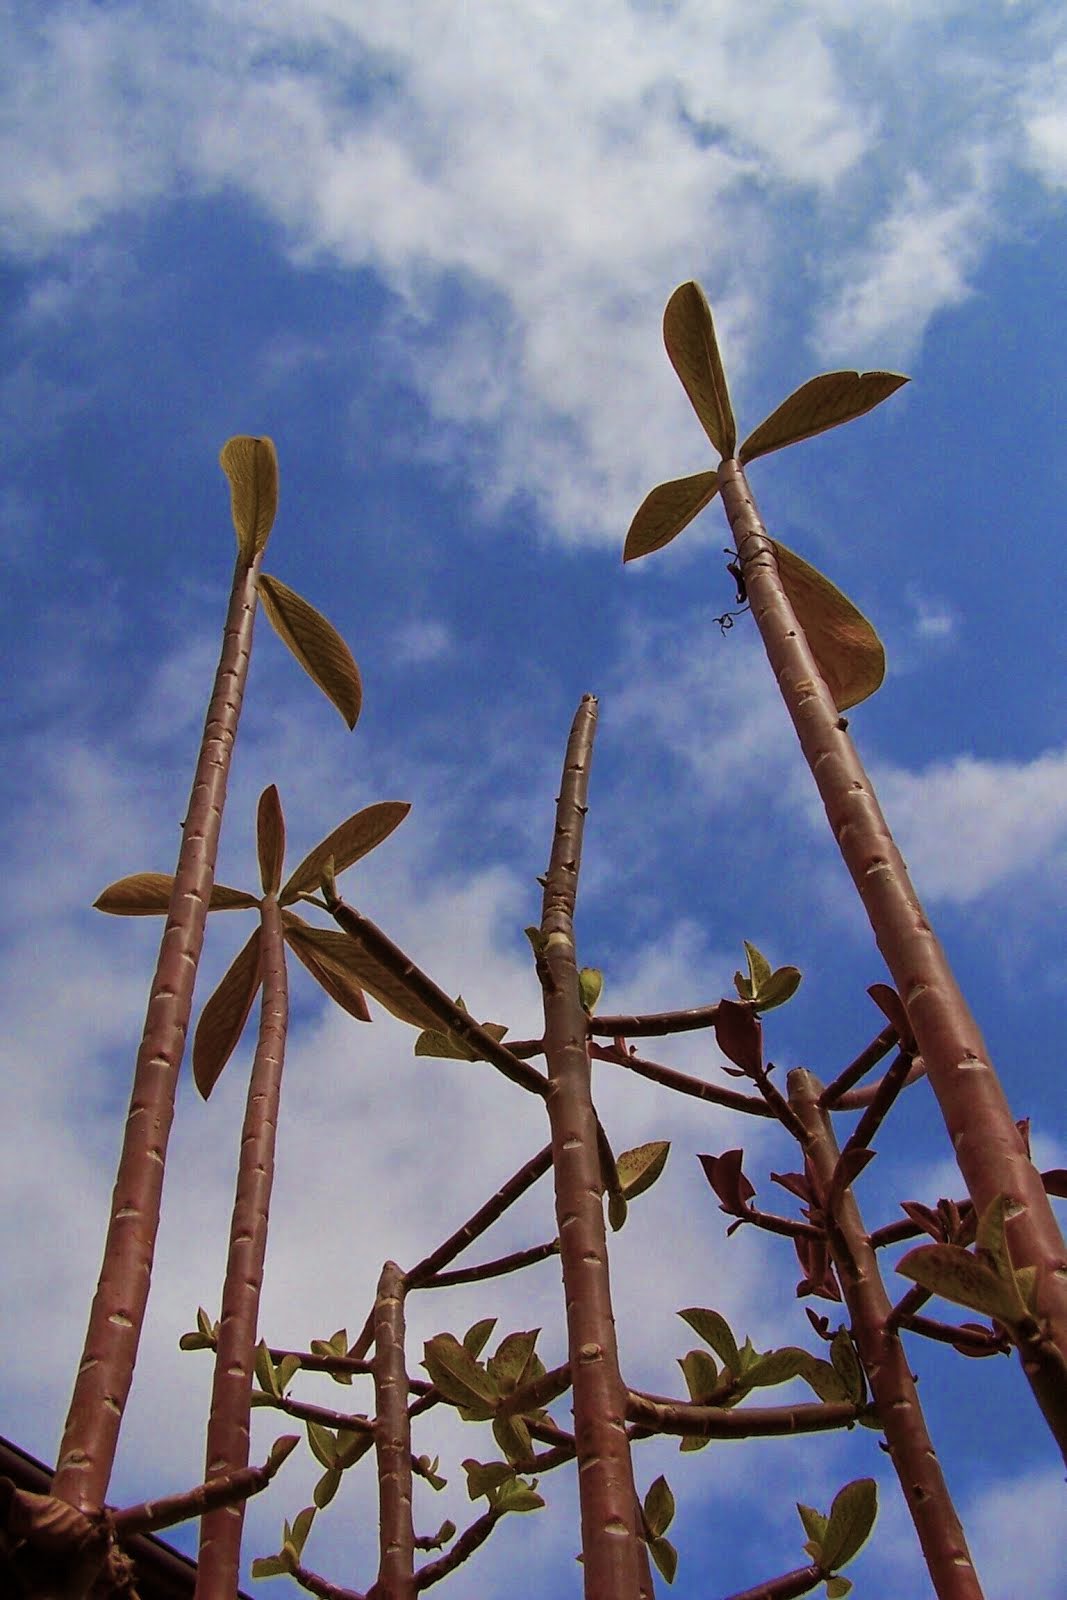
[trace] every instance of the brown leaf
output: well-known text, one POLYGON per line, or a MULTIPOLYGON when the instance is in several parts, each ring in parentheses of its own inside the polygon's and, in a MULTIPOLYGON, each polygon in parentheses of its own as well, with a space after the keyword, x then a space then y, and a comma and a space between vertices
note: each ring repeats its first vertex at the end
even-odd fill
POLYGON ((275 785, 270 785, 260 796, 257 813, 257 850, 262 884, 265 895, 275 894, 279 890, 285 851, 285 825, 279 794, 275 785))
POLYGON ((762 1031, 760 1022, 751 1007, 736 1001, 724 999, 718 1003, 714 1025, 717 1044, 724 1055, 748 1076, 753 1077, 762 1069, 762 1031))
POLYGON ((301 893, 310 893, 320 888, 323 868, 332 856, 335 877, 376 847, 396 828, 409 812, 410 804, 401 802, 380 802, 367 807, 347 819, 309 853, 291 875, 279 897, 281 905, 291 904, 301 893))
MULTIPOLYGON (((106 913, 129 916, 164 914, 168 913, 174 878, 174 874, 138 873, 118 880, 106 888, 94 903, 94 908, 106 913)), ((209 910, 249 909, 258 906, 258 900, 250 894, 215 883, 213 887, 209 903, 209 910)))
POLYGON ((736 445, 736 427, 710 309, 700 285, 691 281, 678 287, 671 296, 664 313, 663 336, 668 355, 710 440, 723 458, 733 457, 736 445))
POLYGON ((350 728, 354 727, 361 709, 362 689, 359 671, 346 643, 325 617, 298 594, 276 578, 262 573, 258 580, 259 593, 269 621, 302 666, 337 708, 350 728))
POLYGON ((795 391, 746 439, 739 453, 739 460, 744 464, 773 451, 810 437, 865 414, 909 381, 904 375, 878 371, 866 372, 841 371, 818 375, 795 391))
POLYGON ((207 1099, 239 1040, 261 983, 260 962, 260 943, 261 931, 258 927, 233 962, 204 1008, 195 1034, 192 1063, 194 1081, 203 1098, 207 1099))
POLYGON ((357 1020, 367 1022, 371 1020, 362 989, 347 965, 348 948, 353 943, 342 933, 311 928, 291 912, 284 915, 284 936, 293 952, 331 998, 357 1020))
POLYGON ((885 652, 875 630, 853 603, 820 572, 778 541, 773 541, 782 585, 806 634, 809 645, 838 710, 844 711, 870 697, 881 686, 885 671, 885 652))
POLYGON ((232 514, 241 555, 249 562, 265 547, 277 512, 279 491, 277 458, 273 441, 267 437, 236 436, 227 441, 220 453, 220 465, 230 481, 232 514))
POLYGON ((644 556, 666 546, 712 501, 718 489, 718 474, 714 471, 707 471, 687 477, 662 483, 650 491, 634 516, 626 537, 623 560, 627 562, 644 556))

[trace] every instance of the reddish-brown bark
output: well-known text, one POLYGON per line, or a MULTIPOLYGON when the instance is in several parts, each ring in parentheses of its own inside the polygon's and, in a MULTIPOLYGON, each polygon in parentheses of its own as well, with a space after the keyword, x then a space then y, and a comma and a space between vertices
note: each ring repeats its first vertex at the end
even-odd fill
POLYGON ((148 1294, 158 1228, 166 1151, 173 1118, 176 1082, 185 1044, 214 871, 231 757, 246 681, 256 602, 256 581, 263 552, 248 561, 238 555, 220 659, 204 729, 141 1045, 137 1058, 102 1267, 53 1481, 53 1495, 87 1512, 104 1505, 122 1416, 129 1393, 148 1294))
MULTIPOLYGON (((249 1457, 251 1393, 259 1308, 266 1251, 288 1013, 288 991, 282 927, 276 895, 269 894, 262 900, 260 957, 262 984, 260 1023, 242 1131, 236 1191, 223 1292, 206 1447, 206 1479, 246 1465, 249 1457)), ((196 1600, 229 1600, 238 1587, 244 1502, 233 1502, 203 1517, 201 1521, 196 1600)))
POLYGON ((405 1286, 403 1273, 395 1263, 387 1261, 381 1273, 375 1307, 375 1340, 374 1379, 376 1407, 374 1430, 378 1472, 380 1566, 374 1593, 376 1600, 412 1600, 415 1593, 412 1504, 411 1431, 408 1410, 408 1383, 405 1361, 405 1286))
POLYGON ((789 1098, 803 1126, 805 1155, 825 1221, 827 1241, 851 1321, 851 1332, 864 1367, 891 1458, 939 1600, 983 1600, 983 1592, 969 1554, 966 1540, 927 1429, 914 1380, 898 1334, 890 1321, 892 1307, 852 1189, 847 1186, 829 1202, 840 1152, 826 1111, 818 1104, 823 1087, 811 1074, 799 1069, 788 1073, 789 1098))
POLYGON ((548 1099, 573 1393, 581 1514, 584 1586, 587 1600, 651 1600, 652 1588, 646 1550, 639 1537, 638 1509, 628 1440, 625 1431, 626 1391, 620 1372, 610 1290, 596 1113, 592 1103, 586 1015, 581 1005, 573 923, 597 704, 593 696, 585 696, 575 717, 567 745, 550 862, 545 882, 538 967, 543 993, 546 1055, 551 1086, 548 1099))
POLYGON ((915 892, 872 788, 781 583, 772 541, 768 538, 739 461, 722 461, 718 479, 753 615, 837 840, 905 1009, 973 1203, 981 1215, 998 1195, 1010 1196, 1022 1207, 1007 1227, 1015 1267, 1037 1267, 1038 1333, 1021 1352, 1023 1367, 1053 1435, 1067 1460, 1067 1251, 1038 1173, 1032 1165, 981 1036, 915 892))

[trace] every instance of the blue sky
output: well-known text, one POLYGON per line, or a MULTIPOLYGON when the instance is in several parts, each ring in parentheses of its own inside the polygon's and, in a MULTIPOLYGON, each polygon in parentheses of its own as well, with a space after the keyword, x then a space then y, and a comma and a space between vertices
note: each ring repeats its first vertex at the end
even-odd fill
MULTIPOLYGON (((410 799, 411 817, 344 888, 445 986, 522 1037, 537 1030, 539 999, 522 928, 537 917, 564 737, 582 692, 602 697, 579 928, 582 960, 606 969, 605 1006, 649 1010, 713 1000, 728 989, 745 937, 806 974, 800 994, 767 1027, 772 1058, 831 1077, 879 1028, 864 988, 884 977, 749 623, 722 637, 713 619, 732 604, 718 502, 668 550, 623 570, 620 547, 631 515, 652 484, 715 464, 661 346, 661 309, 677 282, 699 278, 713 306, 743 434, 812 373, 839 367, 901 369, 914 381, 868 418, 754 465, 750 476, 771 532, 829 573, 884 636, 890 673, 851 725, 919 887, 980 1018, 1014 1110, 1032 1117, 1040 1165, 1067 1165, 1060 1073, 1067 778, 1061 601, 1067 155, 1067 25, 1052 4, 824 0, 460 7, 323 0, 188 5, 173 23, 154 6, 2 5, 5 85, 0 120, 0 527, 7 685, 0 805, 3 858, 5 1392, 0 1429, 46 1459, 54 1456, 96 1272, 157 925, 105 920, 88 908, 104 884, 130 871, 171 869, 234 556, 220 445, 233 433, 270 433, 278 447, 283 495, 266 567, 324 610, 349 641, 365 676, 365 715, 351 736, 260 621, 218 876, 252 888, 255 797, 276 781, 287 813, 291 860, 370 800, 410 799)), ((280 1345, 361 1326, 382 1258, 414 1263, 544 1142, 543 1117, 487 1069, 412 1059, 410 1031, 378 1014, 371 1029, 331 1013, 297 971, 263 1330, 280 1345)), ((683 1305, 714 1305, 763 1345, 806 1341, 791 1251, 724 1230, 694 1156, 739 1145, 768 1205, 767 1172, 796 1164, 785 1140, 601 1069, 596 1086, 615 1147, 671 1137, 669 1170, 613 1245, 622 1357, 637 1387, 677 1393, 683 1305)), ((883 1502, 875 1544, 852 1568, 860 1591, 927 1594, 893 1481, 868 1434, 678 1453, 667 1443, 637 1453, 640 1485, 666 1471, 678 1500, 679 1596, 729 1592, 803 1561, 795 1500, 825 1506, 849 1476, 876 1474, 883 1502)), ((121 1503, 198 1479, 209 1362, 175 1348, 221 1279, 247 1051, 205 1106, 182 1084, 148 1326, 112 1490, 121 1503)), ((1006 1360, 977 1365, 911 1344, 924 1402, 989 1595, 1063 1596, 1062 1468, 1019 1376, 1006 1360)), ((920 1085, 886 1130, 859 1197, 871 1226, 892 1219, 897 1200, 962 1193, 934 1102, 920 1085)), ((575 1592, 572 1482, 545 1480, 550 1511, 506 1523, 460 1587, 512 1594, 516 1560, 545 1597, 575 1592)), ((540 1325, 548 1364, 563 1353, 557 1267, 412 1306, 413 1341, 498 1313, 503 1331, 540 1325)), ((369 1481, 352 1477, 308 1543, 308 1564, 357 1588, 369 1581, 369 1481)), ((303 1456, 249 1512, 248 1556, 275 1550, 282 1518, 308 1503, 315 1470, 303 1456)), ((451 1467, 449 1490, 416 1510, 422 1527, 466 1518, 460 1458, 492 1449, 472 1427, 425 1434, 451 1467)), ((550 1194, 541 1186, 485 1245, 488 1255, 552 1235, 550 1194)), ((237 918, 211 921, 199 1000, 248 934, 237 918)), ((685 1070, 716 1074, 714 1047, 689 1037, 658 1051, 685 1070)), ((257 1449, 285 1428, 258 1414, 257 1449)))

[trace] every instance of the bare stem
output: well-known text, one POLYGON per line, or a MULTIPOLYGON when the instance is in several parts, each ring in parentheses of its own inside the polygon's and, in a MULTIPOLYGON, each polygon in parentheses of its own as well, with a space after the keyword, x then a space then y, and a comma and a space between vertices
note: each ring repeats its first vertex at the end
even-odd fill
POLYGON ((1024 1370, 1052 1432, 1067 1460, 1067 1250, 1039 1176, 1029 1157, 978 1029, 923 910, 877 800, 783 586, 772 541, 768 538, 739 461, 722 461, 718 479, 754 617, 838 843, 904 1007, 941 1110, 964 1179, 979 1215, 999 1196, 1013 1197, 1022 1208, 1009 1225, 1012 1258, 1018 1267, 1036 1266, 1040 1337, 1022 1352, 1024 1370))
POLYGON ((828 1109, 835 1107, 843 1094, 850 1090, 876 1065, 887 1055, 897 1041, 896 1030, 888 1024, 867 1047, 825 1087, 822 1104, 828 1109))
POLYGON ((813 1564, 794 1570, 777 1578, 733 1594, 726 1600, 795 1600, 809 1593, 825 1579, 826 1573, 818 1565, 813 1564))
POLYGON ((763 1097, 746 1094, 706 1082, 666 1066, 631 1055, 619 1039, 613 1046, 607 1047, 591 1043, 588 1049, 591 1057, 618 1065, 677 1092, 732 1109, 767 1118, 774 1117, 775 1113, 763 1097))
POLYGON ((103 1259, 52 1487, 54 1496, 84 1511, 99 1511, 106 1498, 122 1416, 129 1393, 149 1291, 159 1220, 166 1152, 173 1118, 177 1076, 184 1050, 214 873, 230 763, 246 681, 262 552, 250 562, 238 555, 221 652, 201 742, 165 926, 138 1054, 103 1259))
POLYGON ((538 972, 542 984, 550 1090, 547 1103, 551 1128, 557 1216, 564 1282, 580 1488, 584 1586, 587 1600, 651 1600, 652 1588, 646 1549, 640 1539, 635 1485, 625 1429, 626 1390, 620 1372, 610 1292, 596 1114, 592 1103, 586 1015, 581 1005, 573 923, 597 706, 596 698, 586 695, 575 716, 566 751, 549 868, 545 879, 538 972))
POLYGON ((643 1434, 659 1433, 675 1436, 726 1439, 789 1436, 803 1433, 829 1431, 854 1425, 865 1408, 849 1401, 796 1403, 769 1407, 726 1408, 681 1401, 629 1391, 626 1411, 627 1418, 643 1434))
POLYGON ((513 1252, 506 1256, 461 1269, 440 1273, 422 1281, 418 1287, 426 1289, 450 1287, 475 1282, 481 1282, 522 1270, 529 1266, 559 1254, 559 1240, 550 1240, 536 1246, 513 1252))
POLYGON ((805 1152, 821 1208, 826 1211, 827 1241, 851 1321, 851 1331, 870 1384, 879 1421, 939 1600, 982 1600, 983 1593, 967 1547, 966 1540, 925 1423, 914 1380, 898 1334, 891 1323, 892 1308, 851 1187, 842 1188, 832 1199, 834 1179, 840 1156, 828 1113, 819 1105, 823 1086, 809 1073, 799 1068, 788 1074, 789 1099, 806 1132, 805 1152))
POLYGON ((418 1593, 444 1578, 459 1567, 478 1548, 484 1543, 505 1513, 491 1508, 461 1533, 448 1551, 435 1560, 423 1566, 415 1575, 415 1588, 418 1593))
POLYGON ((374 1592, 377 1600, 412 1600, 415 1593, 412 1506, 411 1431, 407 1405, 408 1387, 405 1359, 404 1275, 395 1263, 387 1261, 381 1273, 375 1307, 375 1346, 374 1377, 376 1401, 375 1442, 378 1469, 380 1566, 374 1592))
POLYGON ((266 1488, 285 1459, 299 1441, 295 1436, 286 1436, 276 1442, 267 1463, 260 1467, 245 1466, 214 1477, 193 1489, 180 1494, 149 1501, 110 1514, 116 1537, 121 1539, 173 1526, 236 1500, 242 1501, 266 1488))
MULTIPOLYGON (((288 991, 282 927, 276 896, 268 894, 261 903, 261 951, 262 994, 259 1033, 248 1090, 216 1352, 212 1399, 207 1431, 205 1478, 247 1466, 250 1444, 250 1406, 257 1328, 265 1259, 288 1014, 288 991)), ((244 1501, 234 1501, 204 1516, 201 1524, 195 1600, 227 1600, 238 1588, 244 1501)))
POLYGON ((409 1291, 424 1285, 459 1255, 488 1228, 552 1166, 552 1148, 549 1144, 527 1162, 458 1230, 406 1274, 406 1283, 409 1291))

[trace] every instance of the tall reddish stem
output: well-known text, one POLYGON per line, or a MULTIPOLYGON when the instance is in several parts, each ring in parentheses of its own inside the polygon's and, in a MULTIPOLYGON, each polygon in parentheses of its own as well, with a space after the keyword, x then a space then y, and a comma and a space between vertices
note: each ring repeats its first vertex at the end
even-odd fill
POLYGON ((596 1115, 592 1101, 586 1015, 581 1004, 573 925, 597 702, 587 694, 575 715, 566 751, 551 857, 545 884, 538 969, 543 991, 546 1054, 550 1084, 547 1105, 551 1128, 557 1216, 566 1305, 580 1495, 584 1583, 587 1600, 651 1600, 652 1588, 645 1547, 639 1539, 636 1493, 625 1425, 627 1392, 621 1376, 610 1293, 596 1115))
POLYGON ((262 552, 249 561, 238 554, 220 658, 207 715, 142 1040, 137 1057, 102 1266, 52 1486, 54 1496, 86 1512, 100 1510, 105 1501, 122 1416, 129 1393, 148 1295, 158 1227, 166 1151, 173 1117, 177 1076, 184 1049, 214 872, 231 757, 246 682, 262 552))
POLYGON ((376 1411, 374 1428, 378 1470, 380 1563, 378 1579, 373 1591, 376 1600, 414 1600, 414 1532, 412 1514, 411 1428, 408 1407, 408 1382, 405 1360, 405 1279, 398 1265, 387 1261, 381 1273, 374 1311, 374 1376, 376 1411))
MULTIPOLYGON (((267 1239, 288 1014, 288 991, 282 927, 277 898, 271 893, 261 903, 261 970, 263 983, 259 1032, 247 1097, 222 1302, 206 1448, 205 1476, 208 1480, 248 1464, 250 1445, 251 1388, 267 1239)), ((244 1502, 239 1500, 207 1514, 201 1520, 196 1600, 231 1600, 238 1587, 244 1502)))
POLYGON ((1009 1195, 1023 1207, 1007 1226, 1015 1267, 1036 1266, 1039 1334, 1020 1348, 1023 1368, 1054 1437, 1067 1461, 1067 1251, 1038 1173, 1032 1165, 977 1026, 923 910, 872 788, 782 585, 773 546, 762 523, 739 461, 726 459, 719 467, 719 483, 753 614, 835 836, 905 1008, 971 1197, 980 1215, 998 1195, 1009 1195))

